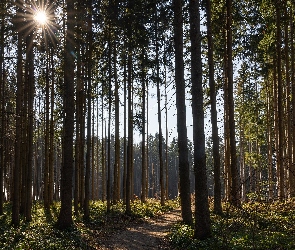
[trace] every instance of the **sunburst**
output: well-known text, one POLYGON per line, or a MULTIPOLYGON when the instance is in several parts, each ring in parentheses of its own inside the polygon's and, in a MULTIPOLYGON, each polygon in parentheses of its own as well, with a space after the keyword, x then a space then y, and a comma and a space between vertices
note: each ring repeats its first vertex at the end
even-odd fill
POLYGON ((45 41, 47 47, 49 40, 52 44, 56 44, 57 40, 56 33, 58 26, 55 22, 54 3, 45 3, 44 0, 37 1, 31 0, 27 1, 25 0, 18 0, 17 5, 19 9, 16 20, 19 32, 23 32, 24 37, 33 32, 39 36, 41 35, 45 41))
POLYGON ((34 19, 38 24, 43 26, 44 25, 47 23, 48 19, 46 11, 40 10, 36 12, 34 18, 34 19))

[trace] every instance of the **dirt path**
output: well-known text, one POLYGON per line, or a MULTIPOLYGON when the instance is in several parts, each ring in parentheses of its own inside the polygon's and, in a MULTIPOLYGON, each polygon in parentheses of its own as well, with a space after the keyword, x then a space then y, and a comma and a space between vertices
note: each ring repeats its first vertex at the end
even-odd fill
POLYGON ((170 249, 168 243, 165 238, 168 233, 170 229, 176 222, 181 220, 181 212, 179 208, 170 212, 164 214, 156 218, 146 220, 145 222, 138 224, 134 224, 127 227, 127 230, 119 231, 107 238, 105 242, 97 249, 105 250, 109 249, 114 250, 137 250, 160 249, 170 249))

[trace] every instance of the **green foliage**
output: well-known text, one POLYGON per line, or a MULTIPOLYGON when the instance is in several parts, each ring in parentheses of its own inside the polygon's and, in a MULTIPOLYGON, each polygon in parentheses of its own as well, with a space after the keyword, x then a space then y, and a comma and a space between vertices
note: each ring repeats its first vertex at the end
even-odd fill
POLYGON ((211 213, 212 229, 213 234, 212 238, 202 241, 193 239, 194 230, 190 227, 182 224, 177 224, 171 231, 168 237, 175 249, 262 249, 295 249, 294 235, 295 229, 295 201, 291 200, 286 202, 263 203, 253 202, 246 203, 239 209, 233 207, 228 204, 224 204, 224 214, 221 216, 211 213))
POLYGON ((111 212, 107 214, 106 203, 99 201, 91 202, 90 207, 90 221, 83 221, 83 214, 74 217, 74 223, 73 227, 66 230, 60 230, 56 227, 56 223, 60 207, 60 203, 55 203, 51 208, 50 214, 45 212, 42 203, 38 202, 33 205, 32 216, 32 222, 28 223, 22 220, 20 227, 16 228, 11 226, 11 203, 5 203, 4 208, 4 214, 0 216, 0 249, 97 249, 102 239, 116 230, 121 230, 125 228, 130 221, 138 220, 138 218, 153 217, 167 211, 179 206, 179 200, 167 201, 165 206, 161 206, 159 201, 152 199, 144 204, 137 200, 132 203, 132 216, 125 215, 125 206, 121 203, 112 206, 111 212))
POLYGON ((144 203, 142 203, 138 200, 137 200, 133 203, 131 207, 133 214, 137 217, 143 218, 148 217, 154 217, 163 213, 171 210, 174 208, 179 206, 179 199, 167 201, 165 205, 163 206, 162 207, 158 200, 152 199, 150 199, 148 202, 144 203))

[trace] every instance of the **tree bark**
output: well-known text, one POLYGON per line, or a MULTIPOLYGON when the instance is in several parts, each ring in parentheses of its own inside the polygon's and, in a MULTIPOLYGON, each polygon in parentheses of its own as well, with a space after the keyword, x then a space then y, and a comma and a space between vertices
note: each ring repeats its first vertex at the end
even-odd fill
POLYGON ((165 204, 165 196, 164 175, 163 154, 163 142, 162 127, 161 106, 160 82, 160 67, 159 56, 159 52, 158 23, 157 2, 156 0, 155 7, 155 36, 156 42, 155 40, 156 54, 156 77, 157 93, 158 121, 159 135, 158 133, 159 145, 159 149, 160 179, 161 200, 161 205, 164 206, 165 204))
POLYGON ((26 58, 28 65, 28 74, 27 78, 28 78, 27 82, 28 86, 27 85, 28 95, 28 113, 27 142, 28 147, 27 155, 26 170, 27 168, 26 175, 27 173, 26 180, 26 200, 25 217, 28 222, 32 220, 31 210, 32 208, 32 175, 33 153, 33 140, 34 118, 34 95, 35 91, 34 86, 34 60, 33 45, 34 35, 32 31, 27 38, 27 58, 26 58))
POLYGON ((4 28, 5 22, 4 24, 5 10, 5 1, 4 1, 0 3, 1 18, 0 31, 0 111, 1 121, 0 142, 0 215, 4 214, 3 213, 3 204, 4 202, 3 197, 4 191, 3 187, 4 181, 4 175, 3 177, 4 171, 4 136, 5 132, 4 123, 5 119, 4 106, 5 105, 4 100, 4 80, 5 82, 3 69, 4 59, 4 28))
MULTIPOLYGON (((293 108, 292 113, 292 123, 293 121, 292 128, 292 141, 293 145, 292 150, 292 163, 290 166, 289 176, 290 180, 290 197, 295 197, 295 112, 294 108, 293 108)), ((291 82, 292 102, 292 107, 293 107, 295 107, 295 97, 294 99, 295 93, 295 63, 294 52, 295 54, 294 45, 294 25, 292 21, 293 20, 290 20, 291 24, 290 23, 291 35, 290 43, 291 49, 291 82)), ((292 4, 291 11, 292 14, 294 9, 294 4, 292 4)))
POLYGON ((282 59, 281 54, 281 15, 281 11, 280 0, 276 5, 276 37, 277 41, 276 42, 277 64, 276 63, 277 69, 277 99, 278 121, 278 151, 277 159, 278 163, 277 167, 278 169, 279 191, 278 195, 280 200, 283 200, 285 197, 285 189, 284 185, 285 181, 284 172, 284 162, 283 156, 284 152, 284 129, 283 124, 284 126, 283 115, 284 110, 283 107, 283 99, 282 101, 283 95, 282 72, 281 59, 282 59))
POLYGON ((239 174, 237 164, 236 146, 235 131, 234 108, 234 104, 233 91, 234 93, 233 84, 233 79, 232 44, 232 0, 226 0, 227 14, 227 68, 228 90, 228 105, 229 103, 228 109, 229 113, 228 114, 229 123, 230 149, 230 161, 231 159, 230 166, 231 177, 230 198, 230 202, 235 206, 240 206, 239 178, 239 174))
POLYGON ((216 97, 216 92, 214 76, 214 72, 213 45, 213 40, 211 22, 211 1, 207 0, 206 3, 207 27, 208 51, 208 55, 209 77, 210 95, 211 109, 212 136, 213 142, 213 149, 214 171, 214 212, 218 214, 222 214, 221 195, 221 190, 220 169, 220 165, 219 142, 218 127, 217 120, 216 97))
POLYGON ((142 48, 141 61, 141 69, 142 79, 141 77, 142 85, 142 144, 141 150, 142 154, 142 161, 141 190, 141 200, 144 204, 146 201, 146 190, 147 174, 146 153, 146 75, 145 54, 145 50, 146 49, 142 48))
POLYGON ((84 211, 84 219, 89 221, 90 213, 89 207, 90 197, 90 181, 91 175, 90 177, 91 167, 91 150, 92 146, 91 143, 91 132, 92 126, 91 122, 92 110, 92 58, 92 38, 93 34, 92 33, 92 0, 88 0, 87 3, 87 31, 88 48, 87 55, 87 73, 86 71, 87 77, 87 145, 86 160, 85 183, 85 188, 84 211))
POLYGON ((74 70, 75 66, 74 61, 74 57, 71 52, 74 51, 74 23, 75 18, 74 13, 74 0, 66 0, 66 6, 67 18, 66 23, 67 29, 66 33, 65 50, 64 77, 64 87, 63 91, 64 99, 63 107, 64 113, 63 146, 63 157, 61 173, 61 207, 57 223, 58 227, 62 229, 70 227, 73 223, 72 216, 72 187, 73 165, 73 141, 74 119, 74 70))
MULTIPOLYGON (((20 222, 20 185, 21 175, 20 177, 21 163, 21 154, 22 132, 22 117, 21 113, 23 89, 22 78, 23 70, 22 59, 23 61, 22 52, 22 43, 23 35, 21 31, 18 31, 18 36, 17 59, 17 81, 16 104, 16 117, 15 152, 15 160, 13 172, 13 176, 12 211, 12 223, 16 228, 20 222)), ((17 11, 17 15, 20 19, 22 16, 22 8, 19 6, 22 6, 22 2, 20 0, 16 2, 17 11)), ((19 25, 15 28, 20 28, 19 25)))
POLYGON ((176 95, 177 119, 178 144, 179 156, 179 175, 180 193, 182 216, 184 223, 188 224, 192 224, 192 218, 191 203, 190 192, 189 169, 187 139, 186 116, 185 93, 184 71, 183 50, 183 27, 182 4, 182 0, 174 0, 174 31, 175 53, 175 73, 176 95))
POLYGON ((206 164, 205 145, 204 122, 203 99, 202 76, 201 42, 199 0, 190 0, 189 4, 190 24, 191 55, 191 70, 192 92, 192 102, 193 124, 194 154, 195 185, 195 233, 194 237, 200 239, 205 239, 211 236, 211 232, 210 218, 208 198, 206 164))

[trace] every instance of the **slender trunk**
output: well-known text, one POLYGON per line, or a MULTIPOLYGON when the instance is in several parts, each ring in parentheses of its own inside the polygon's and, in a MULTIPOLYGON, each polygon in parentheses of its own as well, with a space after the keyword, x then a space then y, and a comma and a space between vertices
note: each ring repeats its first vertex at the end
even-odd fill
POLYGON ((130 46, 128 53, 128 135, 127 156, 127 163, 126 184, 126 214, 131 214, 131 206, 130 202, 132 194, 132 186, 131 188, 132 183, 132 179, 133 151, 133 109, 132 90, 133 86, 132 81, 132 53, 131 48, 130 46))
POLYGON ((73 223, 72 216, 72 186, 73 164, 73 141, 74 119, 74 67, 75 69, 74 58, 72 52, 74 51, 74 47, 73 43, 74 39, 74 0, 66 0, 66 5, 67 19, 66 23, 67 27, 66 36, 65 47, 64 90, 63 88, 64 102, 63 104, 64 114, 63 147, 63 157, 61 173, 61 207, 57 223, 60 228, 66 228, 70 227, 73 223))
MULTIPOLYGON (((20 222, 20 214, 19 216, 20 210, 20 183, 21 175, 20 177, 21 163, 21 156, 22 126, 22 122, 21 124, 22 118, 21 114, 22 100, 22 74, 23 70, 22 59, 23 59, 22 54, 22 40, 23 38, 21 33, 19 30, 18 35, 17 60, 17 67, 16 71, 17 75, 17 81, 16 104, 16 118, 15 151, 15 160, 13 172, 13 176, 12 209, 12 223, 14 226, 18 226, 20 222)), ((22 16, 21 7, 17 10, 17 15, 22 16)), ((20 0, 16 2, 16 6, 23 6, 22 5, 20 0)))
POLYGON ((165 77, 164 75, 165 83, 165 129, 166 133, 165 137, 166 142, 165 151, 165 174, 166 172, 165 179, 165 189, 166 199, 169 200, 169 180, 168 175, 169 177, 168 170, 168 139, 169 141, 168 134, 168 113, 167 90, 167 86, 166 63, 166 59, 164 54, 164 62, 165 72, 164 70, 165 77))
POLYGON ((269 88, 268 87, 267 94, 267 150, 268 154, 267 158, 268 170, 268 184, 269 188, 268 192, 269 196, 269 200, 272 200, 273 198, 273 145, 273 138, 272 127, 273 122, 271 117, 272 111, 272 103, 271 96, 273 92, 271 82, 268 80, 267 80, 269 88))
POLYGON ((45 139, 44 143, 45 151, 45 158, 44 163, 45 161, 44 174, 44 207, 47 212, 50 210, 49 197, 49 154, 50 150, 49 139, 49 88, 50 90, 49 83, 49 71, 48 50, 47 53, 46 58, 47 56, 46 65, 46 73, 45 71, 46 77, 45 98, 45 131, 44 129, 45 139))
MULTIPOLYGON (((106 199, 106 172, 105 155, 105 143, 106 139, 104 136, 104 128, 105 130, 104 121, 104 103, 103 94, 101 97, 101 102, 102 102, 101 106, 102 110, 101 114, 102 114, 102 134, 102 139, 101 156, 102 174, 102 201, 104 202, 106 199)), ((102 93, 104 93, 104 84, 102 84, 102 93)))
POLYGON ((133 93, 133 83, 132 74, 133 66, 132 59, 133 61, 132 53, 133 55, 132 48, 132 32, 133 16, 134 0, 129 0, 128 3, 129 13, 127 22, 128 26, 127 31, 128 44, 127 63, 127 81, 128 87, 127 85, 128 93, 128 134, 127 157, 126 180, 126 214, 131 214, 131 206, 130 202, 133 190, 132 185, 132 179, 133 173, 132 175, 133 165, 133 93))
POLYGON ((180 194, 182 214, 182 218, 185 224, 192 224, 192 216, 191 203, 190 192, 189 169, 187 139, 186 116, 185 91, 184 71, 183 52, 183 27, 182 4, 182 0, 174 0, 174 30, 175 52, 175 73, 176 95, 177 117, 178 144, 179 156, 179 172, 180 194))
POLYGON ((4 112, 4 81, 5 81, 3 72, 4 56, 4 20, 5 14, 4 16, 5 11, 4 9, 5 5, 5 1, 3 1, 0 5, 1 14, 1 18, 0 39, 0 111, 1 121, 0 142, 0 215, 4 214, 3 213, 3 202, 4 204, 3 197, 4 191, 3 187, 4 161, 4 136, 5 132, 4 123, 5 119, 4 112))
POLYGON ((28 71, 28 128, 27 142, 28 148, 27 156, 26 187, 26 204, 25 215, 26 221, 31 221, 32 219, 31 211, 32 207, 32 175, 33 153, 33 139, 34 117, 34 112, 33 108, 34 100, 34 64, 33 41, 34 37, 33 32, 27 37, 27 49, 28 71))
MULTIPOLYGON (((123 145, 124 143, 124 147, 123 151, 124 153, 123 160, 123 203, 126 204, 126 190, 127 172, 127 106, 128 105, 124 105, 124 123, 123 121, 124 127, 124 137, 123 135, 124 140, 123 145)), ((127 80, 126 57, 126 53, 124 53, 123 59, 123 63, 124 67, 123 72, 124 92, 124 103, 126 104, 127 102, 127 80)))
POLYGON ((92 110, 92 97, 91 99, 92 91, 92 85, 91 87, 92 81, 91 82, 92 73, 91 75, 92 69, 92 14, 92 0, 88 0, 87 3, 87 38, 88 42, 87 61, 87 89, 87 145, 86 160, 85 183, 85 188, 84 211, 84 218, 85 220, 89 220, 90 213, 89 209, 90 193, 90 181, 91 161, 91 130, 92 126, 91 122, 92 110))
POLYGON ((50 138, 50 143, 49 162, 49 204, 51 205, 53 204, 54 194, 54 152, 55 154, 54 145, 54 76, 55 78, 54 71, 54 65, 53 48, 51 48, 50 52, 51 72, 51 92, 50 96, 51 100, 50 101, 50 110, 51 114, 50 115, 50 126, 49 130, 50 138))
POLYGON ((147 109, 146 118, 146 132, 147 136, 146 149, 146 197, 150 196, 149 195, 149 146, 148 142, 149 134, 149 110, 149 85, 147 80, 146 82, 146 107, 147 105, 146 111, 147 109))
POLYGON ((211 231, 207 184, 206 164, 205 145, 204 122, 203 99, 202 76, 201 42, 200 21, 199 4, 199 0, 190 0, 189 8, 190 18, 190 28, 191 50, 191 70, 192 92, 192 102, 193 124, 194 152, 195 187, 195 233, 194 237, 200 239, 205 239, 211 236, 211 231))
POLYGON ((107 173, 107 212, 110 212, 111 202, 111 151, 110 153, 111 149, 111 119, 112 99, 112 84, 111 63, 111 54, 112 56, 111 49, 111 43, 109 39, 109 80, 108 85, 109 83, 108 90, 108 95, 109 93, 108 100, 109 103, 108 108, 108 155, 107 160, 108 158, 107 173))
POLYGON ((81 63, 79 53, 79 44, 78 42, 77 49, 77 54, 78 52, 77 59, 77 75, 76 96, 76 129, 75 150, 75 169, 74 174, 75 178, 74 189, 74 209, 76 216, 78 215, 79 211, 79 192, 80 184, 79 186, 80 178, 79 180, 80 162, 80 153, 81 135, 80 131, 81 123, 80 125, 81 119, 81 107, 80 109, 81 103, 81 90, 82 86, 81 79, 81 72, 80 74, 81 68, 81 63))
MULTIPOLYGON (((114 203, 117 203, 120 199, 120 146, 120 126, 119 128, 120 119, 119 121, 120 115, 120 109, 119 102, 120 104, 119 93, 119 85, 117 71, 117 36, 116 31, 115 29, 114 36, 113 54, 114 56, 114 71, 115 93, 115 149, 114 182, 114 193, 113 197, 114 203)), ((117 27, 117 22, 118 22, 117 18, 118 12, 118 5, 117 0, 115 0, 114 3, 114 10, 113 14, 114 14, 113 20, 115 24, 115 27, 117 27)))
MULTIPOLYGON (((295 197, 295 112, 294 108, 292 110, 292 120, 293 124, 292 129, 292 134, 293 138, 292 140, 293 146, 292 151, 293 149, 292 159, 292 163, 290 166, 289 174, 290 182, 290 197, 295 197)), ((293 107, 295 107, 295 97, 294 99, 295 93, 295 63, 294 52, 295 54, 294 45, 294 26, 292 20, 290 20, 291 24, 290 23, 291 35, 290 43, 291 49, 291 82, 292 102, 292 107, 293 107)), ((293 3, 290 14, 291 13, 293 13, 294 9, 294 5, 293 3)))
POLYGON ((229 113, 228 114, 229 123, 230 149, 230 157, 231 162, 230 163, 231 179, 230 202, 235 206, 240 206, 239 178, 239 175, 237 163, 236 146, 235 131, 234 108, 234 101, 233 94, 234 90, 233 81, 233 76, 232 41, 232 0, 226 0, 227 12, 227 63, 228 95, 228 105, 229 103, 228 109, 229 113))
POLYGON ((160 71, 159 52, 158 31, 158 20, 157 9, 157 5, 155 6, 156 20, 155 26, 155 31, 156 45, 155 43, 156 51, 156 75, 157 93, 157 97, 158 117, 158 124, 159 132, 158 136, 159 142, 159 150, 160 176, 160 180, 161 200, 162 207, 165 203, 165 194, 164 179, 164 175, 163 154, 163 140, 162 129, 161 108, 161 104, 160 83, 160 71))
POLYGON ((142 80, 141 78, 142 84, 142 149, 141 147, 142 155, 142 161, 141 190, 141 200, 144 204, 146 201, 146 185, 147 177, 146 156, 146 146, 145 148, 146 142, 146 92, 146 75, 145 54, 145 50, 146 49, 142 48, 141 68, 142 80))
POLYGON ((284 160, 283 158, 284 142, 283 111, 284 113, 283 106, 283 99, 282 101, 283 95, 282 73, 281 58, 281 12, 280 14, 281 9, 279 8, 281 8, 280 4, 276 4, 276 11, 277 41, 276 45, 277 53, 277 98, 278 120, 278 156, 277 154, 278 159, 279 185, 279 199, 282 200, 285 198, 284 183, 285 179, 284 178, 284 160))
POLYGON ((119 111, 120 113, 119 106, 119 101, 120 103, 119 96, 119 85, 117 77, 117 72, 116 68, 117 66, 116 62, 117 58, 116 53, 116 43, 114 46, 114 70, 115 90, 115 153, 114 174, 114 196, 113 194, 114 203, 117 203, 120 199, 120 137, 119 116, 119 111))
POLYGON ((221 198, 221 190, 220 169, 220 165, 219 142, 218 129, 217 118, 216 99, 216 95, 214 75, 214 69, 213 46, 213 40, 211 22, 211 1, 207 0, 206 3, 207 27, 208 51, 209 78, 210 93, 211 111, 212 134, 213 144, 213 149, 214 171, 214 212, 218 214, 222 213, 221 198))

